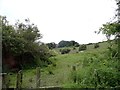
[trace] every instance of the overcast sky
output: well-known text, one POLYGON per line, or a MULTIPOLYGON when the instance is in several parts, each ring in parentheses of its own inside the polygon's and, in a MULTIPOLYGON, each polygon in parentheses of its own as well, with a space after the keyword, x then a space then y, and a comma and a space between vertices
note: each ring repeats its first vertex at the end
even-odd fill
POLYGON ((49 42, 53 42, 57 43, 62 40, 74 40, 80 43, 80 44, 92 42, 96 42, 106 40, 105 37, 106 36, 94 34, 94 31, 98 31, 102 24, 103 24, 111 20, 115 14, 115 9, 117 8, 115 0, 0 0, 0 15, 4 16, 5 15, 10 22, 13 23, 19 19, 21 21, 27 18, 30 18, 30 21, 36 24, 43 35, 43 38, 40 40, 46 43, 49 42))

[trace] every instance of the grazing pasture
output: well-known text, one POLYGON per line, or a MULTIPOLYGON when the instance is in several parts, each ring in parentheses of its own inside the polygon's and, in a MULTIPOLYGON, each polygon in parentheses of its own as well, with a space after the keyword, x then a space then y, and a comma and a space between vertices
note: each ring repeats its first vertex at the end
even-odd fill
MULTIPOLYGON (((96 81, 98 84, 95 83, 95 80, 94 82, 89 82, 84 80, 88 79, 89 81, 93 81, 94 79, 97 80, 95 76, 93 76, 96 71, 95 70, 109 70, 111 69, 107 66, 113 64, 111 67, 112 69, 110 70, 114 71, 115 70, 114 68, 114 64, 117 64, 115 63, 110 63, 113 61, 108 61, 103 57, 107 54, 104 53, 107 51, 108 43, 106 42, 99 44, 99 48, 94 48, 94 45, 87 45, 87 49, 82 52, 75 53, 72 53, 73 48, 71 47, 68 48, 71 49, 71 53, 65 54, 60 54, 59 51, 62 48, 57 48, 53 50, 57 53, 58 53, 57 56, 54 56, 48 59, 53 62, 52 63, 46 67, 41 68, 40 71, 40 87, 56 86, 72 88, 70 87, 82 87, 80 88, 89 87, 100 87, 99 82, 96 81), (72 68, 73 68, 73 65, 76 69, 75 73, 72 68), (76 82, 75 84, 74 79, 76 76, 76 82)), ((36 86, 36 69, 32 68, 34 69, 29 69, 23 70, 23 80, 22 87, 25 88, 35 88, 36 86)), ((10 80, 10 87, 15 87, 16 82, 16 75, 15 73, 11 73, 9 76, 10 80)), ((74 49, 77 51, 78 51, 79 48, 74 49)), ((101 88, 103 86, 105 86, 101 84, 101 88)), ((102 71, 101 72, 100 74, 102 75, 102 71)))

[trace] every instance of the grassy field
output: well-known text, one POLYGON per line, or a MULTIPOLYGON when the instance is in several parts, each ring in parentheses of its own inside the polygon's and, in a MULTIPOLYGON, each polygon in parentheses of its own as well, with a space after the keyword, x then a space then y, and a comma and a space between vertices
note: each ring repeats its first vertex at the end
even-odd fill
MULTIPOLYGON (((74 47, 69 47, 71 50, 71 52, 68 54, 62 54, 62 56, 59 52, 59 49, 61 48, 56 48, 55 50, 58 54, 57 56, 53 57, 50 58, 50 60, 54 63, 48 66, 49 67, 41 68, 41 82, 40 86, 42 87, 47 86, 55 86, 70 87, 71 84, 73 84, 72 67, 75 66, 76 66, 77 71, 80 73, 86 74, 84 72, 85 68, 84 66, 88 66, 84 64, 88 63, 86 64, 91 63, 87 61, 89 56, 89 58, 90 58, 98 56, 101 56, 105 54, 103 53, 107 50, 108 44, 107 42, 106 42, 98 44, 101 46, 98 48, 94 49, 94 46, 93 45, 89 45, 87 46, 87 50, 86 50, 83 52, 77 52, 78 50, 78 48, 74 49, 76 50, 72 50, 73 48, 74 47), (82 68, 84 67, 84 69, 82 68)), ((27 88, 35 88, 36 86, 36 69, 32 69, 28 70, 23 70, 23 82, 22 87, 27 88)), ((15 87, 16 79, 16 75, 12 73, 10 76, 9 74, 10 78, 10 87, 15 87)), ((96 60, 96 64, 97 66, 97 62, 96 60)), ((87 67, 86 70, 88 69, 87 67)))

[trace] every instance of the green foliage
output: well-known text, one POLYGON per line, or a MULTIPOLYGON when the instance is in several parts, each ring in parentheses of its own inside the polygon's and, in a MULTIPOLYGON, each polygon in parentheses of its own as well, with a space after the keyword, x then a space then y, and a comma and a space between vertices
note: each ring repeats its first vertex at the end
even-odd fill
POLYGON ((49 56, 50 55, 48 51, 49 51, 48 47, 46 45, 42 44, 42 46, 41 44, 39 48, 40 54, 40 59, 42 60, 46 60, 49 56))
POLYGON ((113 35, 117 38, 119 36, 120 30, 120 24, 116 22, 112 23, 110 23, 102 24, 104 25, 100 28, 99 32, 101 32, 106 35, 106 36, 109 40, 112 34, 113 35))
POLYGON ((56 45, 53 41, 52 43, 48 43, 46 44, 50 50, 51 49, 56 48, 56 45))
MULTIPOLYGON (((105 24, 102 24, 104 25, 100 28, 99 33, 101 32, 106 35, 107 38, 109 42, 108 52, 106 52, 107 54, 107 56, 103 58, 107 59, 106 60, 107 64, 103 64, 105 65, 100 68, 98 70, 97 75, 98 73, 97 78, 99 78, 99 81, 101 81, 99 84, 102 86, 104 83, 104 86, 112 86, 110 87, 120 86, 120 80, 119 76, 120 74, 119 72, 120 68, 119 63, 120 65, 120 20, 118 19, 118 21, 114 22, 110 23, 112 22, 109 22, 105 24), (110 37, 113 36, 115 37, 113 41, 110 40, 110 37), (114 42, 115 40, 116 42, 116 43, 114 42)), ((119 1, 117 2, 118 8, 118 15, 117 15, 119 18, 120 12, 120 5, 119 7, 120 2, 119 1)))
POLYGON ((86 45, 82 44, 84 45, 80 45, 79 47, 79 51, 82 51, 87 49, 86 45))
MULTIPOLYGON (((109 49, 110 59, 114 60, 115 57, 117 61, 118 59, 119 62, 117 63, 120 63, 120 23, 118 22, 113 22, 115 23, 111 23, 103 24, 103 27, 100 28, 100 32, 101 32, 107 36, 105 37, 107 37, 110 44, 109 48, 107 49, 109 49), (111 43, 111 41, 109 40, 112 35, 114 35, 115 36, 114 41, 116 41, 115 45, 116 43, 116 45, 113 46, 111 43)), ((117 69, 120 70, 120 67, 117 69)))
POLYGON ((73 50, 76 50, 76 47, 73 47, 73 50))
POLYGON ((68 47, 73 46, 78 47, 79 45, 80 44, 74 41, 65 41, 63 40, 58 43, 58 48, 64 47, 68 47))
POLYGON ((18 55, 25 52, 30 51, 31 53, 33 49, 34 51, 38 46, 36 42, 34 42, 42 36, 37 32, 39 32, 36 26, 29 24, 28 20, 27 22, 26 20, 26 24, 20 23, 18 22, 14 25, 16 26, 9 25, 7 19, 6 21, 6 17, 3 17, 2 20, 2 25, 3 33, 2 31, 3 37, 3 41, 2 39, 3 43, 3 49, 4 51, 7 50, 6 52, 12 53, 14 54, 18 54, 18 55))
POLYGON ((76 77, 77 74, 77 85, 81 87, 82 88, 105 88, 118 86, 120 85, 119 81, 120 83, 120 76, 119 78, 120 73, 118 71, 116 67, 119 64, 114 61, 110 60, 110 61, 102 55, 100 56, 93 56, 92 54, 92 57, 86 57, 85 60, 84 58, 82 62, 80 61, 82 63, 82 67, 77 69, 77 72, 76 73, 72 73, 73 78, 76 77))
MULTIPOLYGON (((102 24, 104 25, 100 28, 99 33, 101 32, 106 35, 106 36, 108 39, 108 41, 113 34, 115 36, 115 40, 118 42, 115 42, 119 45, 120 41, 119 39, 120 37, 120 23, 119 22, 115 22, 111 23, 109 22, 105 24, 102 24)), ((118 46, 119 51, 120 49, 118 46)))
POLYGON ((79 43, 72 40, 71 42, 70 40, 71 46, 79 47, 79 43))
POLYGON ((70 52, 70 49, 66 48, 64 49, 60 49, 61 54, 66 54, 70 52))
POLYGON ((65 41, 63 40, 58 43, 58 48, 63 47, 69 47, 70 46, 70 42, 69 41, 65 41))
POLYGON ((99 43, 95 43, 94 46, 94 48, 98 48, 99 47, 99 43))
MULTIPOLYGON (((90 48, 88 51, 88 49, 82 53, 67 54, 63 55, 59 54, 54 57, 50 57, 50 61, 53 63, 50 65, 45 65, 48 67, 41 68, 41 86, 61 86, 61 85, 66 88, 87 88, 105 88, 109 88, 117 86, 120 86, 120 79, 119 75, 120 75, 119 71, 117 70, 117 66, 119 66, 119 64, 116 59, 113 60, 109 59, 109 56, 107 52, 110 51, 107 49, 108 43, 109 42, 105 42, 98 44, 101 46, 97 49, 94 49, 93 46, 94 45, 86 46, 90 48), (72 67, 72 66, 76 66, 76 70, 74 73, 72 67), (76 84, 74 81, 76 77, 76 84)), ((37 71, 35 70, 37 69, 31 69, 28 71, 29 70, 25 70, 24 75, 25 75, 23 81, 23 88, 29 87, 30 86, 34 88, 35 88, 35 78, 34 78, 36 74, 32 73, 37 71), (33 78, 33 82, 31 82, 30 84, 29 79, 33 78)), ((15 75, 11 77, 15 79, 15 75)), ((13 82, 16 80, 14 79, 13 81, 11 80, 13 82)), ((45 64, 44 62, 43 64, 45 64)))
POLYGON ((94 43, 89 43, 86 45, 92 45, 94 43))
POLYGON ((40 65, 41 60, 43 62, 49 63, 48 59, 50 56, 49 50, 47 46, 42 44, 39 42, 38 41, 42 36, 39 31, 36 25, 30 23, 29 19, 25 19, 25 23, 21 23, 20 21, 16 22, 14 26, 13 25, 9 25, 8 21, 7 21, 6 17, 2 17, 2 31, 3 29, 2 34, 2 54, 3 52, 2 56, 4 59, 4 61, 9 54, 15 57, 17 62, 17 63, 22 64, 22 66, 26 67, 30 66, 31 68, 31 66, 40 65), (27 65, 28 64, 30 65, 27 65))
POLYGON ((54 73, 50 70, 48 71, 50 75, 54 75, 54 73))
POLYGON ((49 50, 50 57, 53 57, 57 55, 58 53, 54 50, 49 50))

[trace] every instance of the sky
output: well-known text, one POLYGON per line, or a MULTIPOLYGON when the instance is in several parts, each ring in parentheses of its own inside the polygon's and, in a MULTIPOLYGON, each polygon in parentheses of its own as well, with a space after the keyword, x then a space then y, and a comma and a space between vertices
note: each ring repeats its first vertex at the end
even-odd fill
POLYGON ((0 0, 0 15, 8 17, 7 18, 9 22, 10 20, 10 23, 15 23, 18 19, 21 21, 22 21, 27 18, 29 18, 31 22, 38 26, 39 29, 41 34, 43 35, 43 37, 40 41, 47 43, 52 42, 58 43, 62 40, 66 40, 69 41, 74 40, 80 44, 93 43, 106 40, 106 38, 104 35, 100 34, 98 35, 94 33, 94 31, 98 31, 101 26, 107 22, 108 22, 114 17, 116 8, 117 8, 115 0, 0 0))

